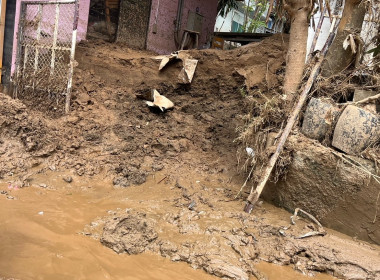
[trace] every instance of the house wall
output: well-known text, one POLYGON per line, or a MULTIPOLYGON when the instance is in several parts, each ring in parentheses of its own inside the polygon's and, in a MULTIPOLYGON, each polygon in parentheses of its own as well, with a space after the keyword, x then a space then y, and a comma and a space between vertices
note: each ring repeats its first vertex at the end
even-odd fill
POLYGON ((232 21, 234 21, 242 25, 244 25, 244 14, 237 10, 233 9, 225 16, 227 17, 223 17, 219 15, 216 20, 215 29, 216 32, 232 32, 232 21))
MULTIPOLYGON (((79 0, 79 16, 78 25, 77 42, 81 41, 86 39, 87 28, 88 22, 89 8, 90 4, 90 0, 79 0)), ((23 1, 27 2, 32 0, 20 0, 16 0, 15 24, 14 32, 13 47, 12 54, 12 58, 11 75, 13 75, 16 67, 15 68, 17 49, 17 37, 20 14, 21 2, 23 1)), ((32 1, 44 1, 42 0, 34 0, 32 1)))
MULTIPOLYGON (((152 0, 152 4, 147 41, 147 49, 162 54, 168 54, 177 49, 174 40, 175 22, 177 15, 178 1, 168 0, 152 0), (153 34, 155 24, 157 27, 157 33, 153 34)), ((181 26, 180 39, 182 38, 183 30, 187 25, 189 11, 196 11, 199 7, 199 13, 204 16, 203 20, 202 31, 200 35, 199 47, 201 48, 210 41, 214 29, 217 12, 217 4, 218 0, 210 0, 206 1, 202 0, 185 0, 182 15, 182 22, 181 26)))

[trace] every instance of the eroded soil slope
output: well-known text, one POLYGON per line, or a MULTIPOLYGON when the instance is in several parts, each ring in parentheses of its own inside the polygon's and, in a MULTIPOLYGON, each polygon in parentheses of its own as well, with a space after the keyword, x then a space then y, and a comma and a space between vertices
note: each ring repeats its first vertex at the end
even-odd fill
POLYGON ((254 73, 254 81, 249 80, 251 85, 259 88, 270 82, 273 86, 279 83, 276 73, 281 70, 284 62, 284 38, 276 36, 265 41, 228 52, 209 50, 189 53, 200 61, 192 85, 183 85, 178 83, 178 75, 182 66, 181 61, 170 64, 162 72, 158 71, 159 61, 150 53, 130 50, 121 45, 114 45, 101 42, 89 42, 79 46, 76 59, 79 65, 75 70, 72 112, 66 116, 60 116, 55 101, 46 98, 44 102, 25 99, 25 104, 2 95, 0 101, 0 166, 0 176, 5 177, 14 174, 21 174, 20 184, 27 179, 29 168, 40 166, 53 170, 66 169, 74 170, 79 175, 93 175, 105 170, 114 180, 115 185, 124 186, 143 183, 150 172, 163 169, 166 165, 181 164, 188 164, 191 168, 212 173, 233 171, 236 164, 236 145, 233 141, 236 137, 236 130, 239 115, 244 111, 243 100, 246 73, 254 73), (136 95, 144 95, 154 88, 175 102, 175 109, 164 114, 151 111, 142 100, 136 98, 136 95))

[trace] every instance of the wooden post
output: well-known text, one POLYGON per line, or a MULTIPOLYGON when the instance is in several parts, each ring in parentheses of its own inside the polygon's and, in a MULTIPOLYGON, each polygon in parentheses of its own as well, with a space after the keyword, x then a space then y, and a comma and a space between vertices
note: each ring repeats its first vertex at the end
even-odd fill
POLYGON ((1 2, 1 6, 0 26, 0 85, 2 82, 2 74, 3 56, 4 38, 5 19, 6 9, 6 0, 0 0, 1 2))
POLYGON ((72 41, 70 57, 70 66, 68 80, 67 92, 65 106, 65 113, 69 113, 70 109, 70 105, 72 89, 72 82, 74 66, 75 56, 75 52, 77 35, 77 31, 79 16, 79 5, 78 0, 76 0, 75 3, 74 21, 73 28, 72 41))
POLYGON ((315 31, 314 37, 310 49, 308 57, 307 62, 309 62, 311 58, 318 40, 321 29, 324 19, 324 15, 326 11, 326 9, 324 5, 321 8, 321 16, 318 23, 317 28, 315 31))
MULTIPOLYGON (((39 51, 40 46, 39 43, 41 35, 41 25, 43 13, 43 7, 40 3, 40 5, 38 5, 38 24, 36 38, 37 44, 35 47, 35 51, 34 70, 34 77, 36 76, 37 70, 38 69, 39 51)), ((35 89, 35 79, 33 79, 33 92, 35 89)))
POLYGON ((60 4, 56 4, 55 20, 54 29, 53 41, 52 50, 52 56, 50 68, 50 77, 52 77, 54 73, 55 64, 56 50, 58 34, 58 29, 60 10, 60 4))
POLYGON ((318 61, 315 65, 305 86, 305 87, 300 96, 297 104, 293 110, 286 126, 282 134, 278 144, 275 153, 271 157, 267 166, 262 176, 262 179, 257 186, 255 190, 252 189, 247 201, 244 211, 248 213, 252 211, 254 206, 258 200, 266 184, 282 150, 287 139, 307 98, 310 90, 320 71, 322 63, 329 47, 332 44, 338 24, 335 24, 331 31, 331 32, 324 47, 321 52, 321 54, 318 61))

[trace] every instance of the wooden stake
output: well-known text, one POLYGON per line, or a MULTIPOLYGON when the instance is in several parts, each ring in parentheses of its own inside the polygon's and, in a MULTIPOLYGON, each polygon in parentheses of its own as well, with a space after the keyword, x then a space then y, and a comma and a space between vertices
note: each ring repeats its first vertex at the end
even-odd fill
POLYGON ((0 84, 2 83, 1 79, 3 62, 3 55, 4 37, 5 20, 6 10, 6 2, 5 0, 1 0, 0 3, 1 1, 0 15, 1 13, 0 20, 0 84))
POLYGON ((77 36, 77 32, 79 16, 79 0, 76 0, 75 3, 74 22, 73 26, 72 41, 70 57, 70 66, 68 80, 67 92, 66 97, 65 108, 65 112, 66 114, 70 112, 70 107, 72 88, 72 81, 74 68, 75 56, 75 52, 77 36))
POLYGON ((305 86, 305 87, 300 96, 297 104, 293 110, 286 126, 280 139, 275 152, 270 159, 268 164, 262 176, 262 179, 257 186, 255 190, 252 189, 250 195, 248 196, 246 205, 244 209, 245 212, 250 213, 252 212, 254 206, 257 202, 266 184, 277 161, 287 139, 293 127, 304 104, 308 96, 310 90, 320 71, 322 63, 326 54, 328 49, 332 43, 335 36, 335 32, 339 23, 335 23, 334 27, 328 38, 324 47, 322 50, 318 61, 315 65, 305 86))
POLYGON ((321 29, 324 19, 324 15, 326 10, 325 6, 322 6, 321 9, 321 16, 318 23, 317 28, 315 31, 315 32, 312 44, 310 48, 309 54, 308 56, 307 63, 308 61, 309 63, 312 56, 313 51, 314 53, 315 47, 316 46, 320 33, 321 29))

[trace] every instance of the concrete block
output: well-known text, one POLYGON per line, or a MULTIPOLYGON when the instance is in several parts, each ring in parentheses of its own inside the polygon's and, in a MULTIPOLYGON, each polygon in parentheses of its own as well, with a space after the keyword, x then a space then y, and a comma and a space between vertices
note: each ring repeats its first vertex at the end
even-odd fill
POLYGON ((337 148, 348 154, 358 154, 361 152, 377 139, 379 139, 380 135, 379 116, 365 110, 349 104, 343 112, 337 123, 334 133, 332 145, 337 148))
POLYGON ((315 139, 321 141, 325 138, 326 133, 333 123, 339 112, 339 109, 335 108, 329 101, 321 99, 313 98, 310 101, 305 113, 302 128, 302 133, 311 139, 315 139))

